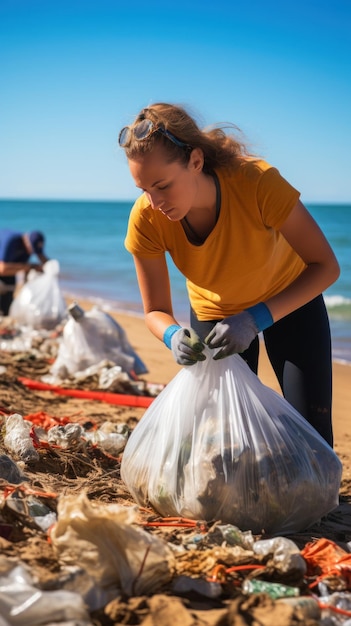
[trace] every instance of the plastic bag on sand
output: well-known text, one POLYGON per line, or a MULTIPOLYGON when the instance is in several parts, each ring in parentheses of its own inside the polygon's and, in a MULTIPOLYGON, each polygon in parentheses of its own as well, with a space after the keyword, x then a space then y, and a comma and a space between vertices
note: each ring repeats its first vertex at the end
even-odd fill
POLYGON ((218 520, 255 533, 286 534, 304 529, 337 506, 342 466, 333 450, 295 409, 279 394, 262 384, 238 354, 215 362, 207 349, 207 359, 179 372, 152 403, 130 436, 123 454, 121 469, 121 476, 136 501, 141 505, 150 505, 163 516, 182 516, 195 519, 218 520))
POLYGON ((129 595, 140 595, 154 592, 171 579, 173 568, 173 556, 166 542, 132 525, 136 518, 136 507, 127 508, 114 504, 91 503, 85 495, 61 496, 58 505, 58 521, 51 534, 51 541, 62 562, 71 565, 79 564, 94 578, 100 587, 107 588, 114 586, 129 595))
POLYGON ((21 325, 30 327, 34 329, 44 329, 51 330, 64 319, 67 313, 67 308, 59 286, 58 277, 60 269, 58 261, 53 259, 46 262, 43 267, 43 272, 33 272, 33 277, 28 280, 22 287, 10 306, 9 315, 13 318, 21 325))
POLYGON ((63 378, 85 370, 91 366, 97 364, 101 361, 107 360, 118 365, 126 372, 133 372, 137 374, 147 373, 147 368, 132 348, 122 327, 109 315, 97 307, 93 307, 90 311, 85 312, 76 305, 73 306, 80 311, 76 319, 72 316, 67 322, 64 327, 62 340, 60 344, 57 357, 50 370, 53 375, 63 378))

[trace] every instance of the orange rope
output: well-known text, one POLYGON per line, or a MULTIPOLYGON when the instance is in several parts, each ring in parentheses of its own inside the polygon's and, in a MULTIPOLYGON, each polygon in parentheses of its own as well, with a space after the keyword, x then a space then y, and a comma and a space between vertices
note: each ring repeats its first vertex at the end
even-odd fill
POLYGON ((16 491, 20 491, 27 495, 32 495, 45 498, 57 498, 59 494, 52 492, 44 492, 35 490, 20 484, 21 485, 13 485, 9 484, 5 486, 3 493, 5 498, 6 498, 16 491))
POLYGON ((141 525, 148 527, 173 527, 194 528, 198 528, 203 532, 207 531, 207 526, 206 522, 179 517, 169 517, 163 518, 152 521, 141 522, 141 525))

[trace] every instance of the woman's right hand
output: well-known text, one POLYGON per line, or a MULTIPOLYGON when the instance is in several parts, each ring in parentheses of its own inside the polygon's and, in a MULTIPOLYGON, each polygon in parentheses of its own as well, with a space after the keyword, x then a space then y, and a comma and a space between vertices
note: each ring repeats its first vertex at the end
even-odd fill
POLYGON ((171 347, 174 358, 178 364, 188 366, 194 365, 196 362, 205 360, 207 358, 203 353, 205 346, 195 331, 191 328, 181 328, 174 333, 171 339, 171 347))

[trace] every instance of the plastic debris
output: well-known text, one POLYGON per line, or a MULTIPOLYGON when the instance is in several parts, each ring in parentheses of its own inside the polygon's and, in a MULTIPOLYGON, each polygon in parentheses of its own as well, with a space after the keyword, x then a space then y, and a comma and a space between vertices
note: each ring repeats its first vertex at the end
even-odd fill
POLYGON ((79 619, 79 626, 92 626, 83 599, 79 594, 67 590, 44 591, 36 586, 30 574, 23 564, 19 563, 14 566, 9 561, 8 570, 4 572, 4 563, 3 561, 0 576, 0 616, 11 626, 39 626, 56 622, 65 623, 69 620, 75 620, 75 625, 79 619))
POLYGON ((174 557, 167 543, 139 528, 132 525, 136 518, 136 508, 128 508, 113 504, 90 503, 84 493, 77 496, 61 496, 58 505, 58 521, 51 533, 51 541, 61 560, 67 564, 80 564, 95 580, 98 585, 104 589, 114 587, 129 595, 139 595, 154 592, 171 580, 174 557))
POLYGON ((178 576, 172 584, 172 592, 180 594, 194 592, 206 597, 213 598, 219 597, 222 593, 222 587, 220 583, 207 581, 200 578, 194 578, 187 576, 178 576))
MULTIPOLYGON (((24 523, 29 520, 33 522, 30 524, 32 528, 34 522, 38 528, 45 532, 56 522, 57 518, 56 513, 49 508, 46 504, 32 493, 26 493, 26 489, 16 488, 11 492, 5 491, 6 496, 1 504, 2 511, 10 511, 13 518, 13 514, 24 523)), ((46 494, 44 491, 42 495, 45 498, 49 497, 53 494, 46 494)))
POLYGON ((271 539, 257 541, 253 546, 254 554, 265 556, 272 555, 272 565, 279 571, 285 574, 295 572, 299 572, 300 575, 305 575, 307 568, 306 563, 303 557, 301 556, 300 551, 295 543, 289 539, 284 537, 276 537, 271 539))
POLYGON ((92 443, 97 445, 105 452, 113 456, 118 456, 124 449, 126 445, 130 432, 128 425, 123 423, 117 424, 113 424, 107 421, 97 430, 89 431, 84 434, 84 438, 92 443))
POLYGON ((70 423, 65 425, 60 425, 54 426, 48 430, 47 437, 48 443, 57 445, 64 449, 73 448, 77 447, 78 445, 82 443, 82 436, 84 431, 81 425, 74 423, 70 423))
POLYGON ((4 444, 7 449, 25 462, 33 462, 39 460, 39 455, 34 446, 33 441, 30 435, 30 431, 32 426, 30 422, 25 421, 21 415, 15 413, 5 418, 5 429, 4 444))
POLYGON ((215 529, 211 533, 211 537, 212 541, 216 541, 220 543, 224 540, 227 544, 233 546, 237 545, 242 547, 248 550, 252 550, 254 545, 255 540, 253 535, 251 531, 242 531, 237 527, 228 523, 227 525, 216 525, 215 529))
POLYGON ((301 596, 297 597, 290 597, 278 598, 276 602, 287 604, 292 607, 305 617, 317 620, 321 619, 321 610, 317 599, 311 596, 301 596))
POLYGON ((246 579, 242 585, 242 590, 244 594, 250 594, 265 593, 274 599, 285 597, 294 597, 299 596, 300 592, 299 588, 287 586, 280 583, 275 583, 257 579, 246 579))
POLYGON ((0 478, 1 478, 13 484, 18 484, 27 479, 22 473, 15 462, 8 456, 3 453, 0 457, 0 478))

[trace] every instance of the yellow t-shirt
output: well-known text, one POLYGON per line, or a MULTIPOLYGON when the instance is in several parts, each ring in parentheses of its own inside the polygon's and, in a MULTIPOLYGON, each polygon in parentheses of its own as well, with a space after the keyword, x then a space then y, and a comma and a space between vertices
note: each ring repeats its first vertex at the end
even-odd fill
POLYGON ((276 168, 261 160, 246 160, 235 170, 216 170, 221 190, 221 202, 219 218, 215 227, 202 245, 195 245, 189 242, 180 221, 172 222, 159 211, 153 210, 144 193, 136 202, 131 211, 125 243, 127 250, 135 256, 146 257, 157 257, 168 251, 177 267, 185 277, 191 306, 200 320, 220 319, 239 312, 259 302, 265 301, 285 288, 306 268, 305 264, 278 231, 297 202, 300 194, 282 177, 276 168))

